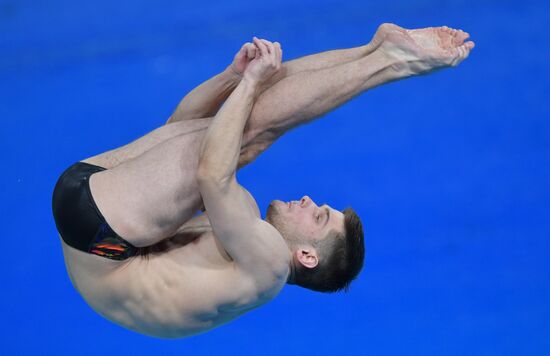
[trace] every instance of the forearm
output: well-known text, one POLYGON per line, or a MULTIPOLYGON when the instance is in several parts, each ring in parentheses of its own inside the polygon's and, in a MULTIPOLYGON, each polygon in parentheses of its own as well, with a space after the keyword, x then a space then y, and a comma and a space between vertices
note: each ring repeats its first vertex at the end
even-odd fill
POLYGON ((236 74, 228 67, 227 69, 206 81, 194 89, 183 98, 167 123, 177 122, 178 121, 213 116, 217 112, 219 108, 240 82, 241 77, 236 74))
POLYGON ((256 97, 258 94, 258 85, 254 82, 243 79, 228 98, 216 115, 208 128, 202 141, 199 155, 198 176, 211 178, 219 180, 224 180, 233 176, 237 168, 241 149, 244 128, 249 117, 256 97))

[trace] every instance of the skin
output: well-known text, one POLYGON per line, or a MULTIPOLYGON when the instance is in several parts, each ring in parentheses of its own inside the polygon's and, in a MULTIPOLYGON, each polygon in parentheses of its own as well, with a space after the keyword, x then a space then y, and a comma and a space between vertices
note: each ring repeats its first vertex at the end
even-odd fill
POLYGON ((326 113, 365 91, 381 84, 459 64, 474 46, 465 32, 444 27, 415 30, 407 30, 392 24, 382 24, 369 44, 352 49, 331 51, 282 63, 282 51, 269 41, 256 39, 243 46, 227 70, 199 86, 186 96, 165 125, 127 145, 83 160, 109 169, 90 176, 90 188, 96 203, 110 225, 117 233, 136 246, 148 246, 163 241, 164 248, 146 259, 139 257, 116 261, 78 251, 62 242, 67 270, 74 286, 93 309, 113 322, 143 334, 167 338, 185 337, 204 332, 228 322, 272 300, 292 277, 292 271, 299 264, 312 269, 319 263, 319 255, 312 245, 312 240, 325 238, 331 230, 343 230, 343 214, 327 205, 320 206, 307 196, 293 202, 272 201, 263 220, 252 195, 236 182, 235 171, 252 161, 286 131, 326 113), (204 205, 206 213, 195 216, 204 205))
MULTIPOLYGON (((292 274, 297 264, 300 264, 308 268, 315 268, 319 262, 319 258, 318 251, 312 247, 314 240, 328 239, 332 232, 344 233, 344 215, 339 211, 326 204, 319 206, 308 196, 304 196, 298 201, 284 202, 279 200, 275 200, 271 202, 268 208, 265 220, 277 228, 278 231, 284 239, 292 252, 292 259, 290 267, 290 273, 292 274)), ((290 279, 291 283, 293 279, 291 274, 290 279)))

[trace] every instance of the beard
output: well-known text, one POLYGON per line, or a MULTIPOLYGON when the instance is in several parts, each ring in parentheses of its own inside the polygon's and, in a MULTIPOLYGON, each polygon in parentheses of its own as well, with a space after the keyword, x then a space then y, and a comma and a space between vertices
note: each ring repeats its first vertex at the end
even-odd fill
POLYGON ((283 229, 284 231, 285 222, 280 210, 281 208, 282 202, 276 201, 272 201, 268 207, 266 214, 266 218, 265 220, 275 227, 280 233, 282 233, 281 229, 283 229))
POLYGON ((265 220, 276 228, 290 247, 296 246, 301 240, 296 232, 289 223, 288 219, 284 217, 281 212, 281 208, 287 206, 284 202, 278 201, 272 201, 269 206, 266 213, 266 218, 265 220))
POLYGON ((272 222, 275 220, 275 217, 277 214, 275 206, 275 202, 277 201, 272 201, 269 205, 266 212, 266 216, 265 220, 275 226, 276 225, 272 222))

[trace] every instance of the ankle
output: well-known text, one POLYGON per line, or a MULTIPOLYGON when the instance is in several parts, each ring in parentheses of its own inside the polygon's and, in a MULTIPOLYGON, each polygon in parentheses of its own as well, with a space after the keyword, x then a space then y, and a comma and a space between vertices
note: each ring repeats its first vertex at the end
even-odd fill
POLYGON ((406 58, 402 58, 391 53, 385 50, 384 47, 380 46, 372 53, 371 53, 369 57, 376 58, 376 60, 384 64, 384 74, 390 76, 394 79, 398 79, 408 77, 414 74, 412 70, 409 62, 406 58))
POLYGON ((362 62, 362 66, 368 72, 364 86, 364 90, 370 89, 374 87, 410 76, 411 74, 409 70, 407 70, 407 63, 391 56, 379 49, 377 49, 361 60, 362 62))

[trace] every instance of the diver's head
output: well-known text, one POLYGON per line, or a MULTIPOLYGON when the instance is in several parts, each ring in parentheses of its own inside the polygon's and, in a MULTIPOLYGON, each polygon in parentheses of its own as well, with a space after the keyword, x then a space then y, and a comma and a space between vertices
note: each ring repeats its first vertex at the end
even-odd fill
POLYGON ((273 225, 281 234, 287 243, 292 254, 291 267, 291 274, 287 283, 297 285, 317 291, 326 292, 349 291, 349 285, 358 275, 363 265, 364 257, 364 242, 362 226, 360 219, 352 208, 348 208, 340 212, 327 205, 319 206, 308 196, 304 196, 300 201, 284 202, 276 199, 270 203, 265 220, 273 225))

